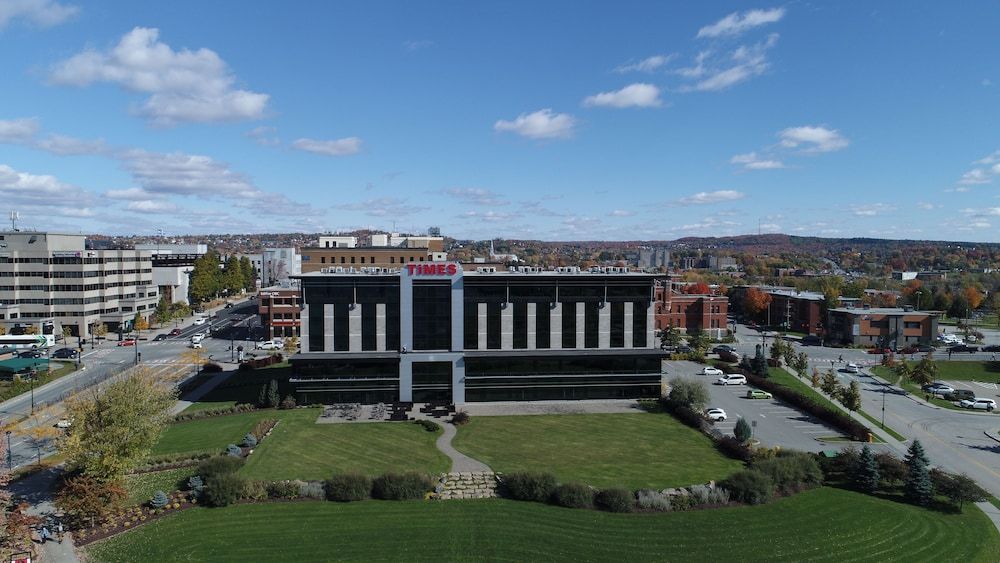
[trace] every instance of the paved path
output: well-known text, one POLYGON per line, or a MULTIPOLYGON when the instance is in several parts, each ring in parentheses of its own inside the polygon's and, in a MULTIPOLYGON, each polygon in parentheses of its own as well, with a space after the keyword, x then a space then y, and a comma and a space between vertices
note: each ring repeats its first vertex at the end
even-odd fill
POLYGON ((489 466, 458 451, 451 444, 452 440, 457 433, 456 427, 451 422, 442 422, 441 424, 444 430, 442 434, 436 441, 436 447, 451 459, 452 463, 450 472, 455 473, 478 472, 487 472, 492 471, 489 466))
MULTIPOLYGON (((29 515, 49 517, 56 513, 56 508, 53 503, 51 493, 54 488, 55 483, 62 471, 62 467, 53 467, 32 474, 9 485, 9 490, 32 505, 27 511, 29 515)), ((79 561, 75 554, 71 534, 66 533, 62 544, 52 540, 38 546, 41 552, 40 560, 47 562, 68 563, 75 563, 79 561)), ((49 526, 50 531, 55 533, 54 526, 49 526)))

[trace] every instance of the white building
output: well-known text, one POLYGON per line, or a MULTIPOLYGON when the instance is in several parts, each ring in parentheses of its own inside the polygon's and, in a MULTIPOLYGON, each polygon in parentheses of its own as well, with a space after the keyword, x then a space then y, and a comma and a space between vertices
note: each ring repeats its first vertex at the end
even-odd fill
POLYGON ((358 244, 358 238, 354 236, 320 236, 318 240, 318 246, 322 248, 355 248, 358 244))
POLYGON ((261 255, 261 264, 258 270, 262 288, 280 284, 283 281, 287 281, 289 277, 301 274, 301 257, 293 246, 289 248, 269 248, 264 250, 261 255))
POLYGON ((109 331, 130 330, 136 312, 146 316, 154 309, 158 300, 158 290, 153 283, 151 252, 143 250, 87 250, 86 236, 43 232, 15 231, 0 233, 0 322, 10 333, 20 333, 33 324, 42 333, 61 334, 64 327, 68 327, 74 336, 89 337, 94 326, 104 323, 109 331))
POLYGON ((151 251, 153 258, 153 283, 158 287, 160 295, 167 299, 168 303, 189 302, 189 283, 195 260, 207 253, 207 244, 173 244, 151 243, 135 245, 136 250, 151 251))

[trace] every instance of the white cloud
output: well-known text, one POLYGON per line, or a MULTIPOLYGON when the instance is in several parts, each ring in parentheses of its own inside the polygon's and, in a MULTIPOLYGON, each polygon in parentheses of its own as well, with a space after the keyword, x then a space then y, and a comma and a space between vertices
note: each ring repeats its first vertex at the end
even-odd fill
POLYGON ((485 206, 504 206, 510 203, 505 200, 498 194, 490 190, 482 188, 450 188, 441 191, 444 194, 469 204, 485 206))
POLYGON ((388 216, 395 217, 399 217, 414 214, 428 209, 427 207, 407 204, 407 200, 393 197, 382 197, 359 202, 339 204, 333 206, 334 209, 353 211, 360 211, 369 216, 382 217, 388 216))
POLYGON ((276 146, 281 144, 280 139, 275 136, 278 128, 271 126, 258 126, 243 134, 247 137, 252 139, 258 144, 264 146, 276 146))
POLYGON ((732 232, 733 228, 739 226, 739 223, 727 220, 723 221, 713 217, 707 217, 695 223, 690 223, 674 226, 667 230, 674 232, 691 232, 712 231, 718 234, 728 234, 732 232))
POLYGON ((36 147, 51 153, 64 156, 73 155, 87 155, 104 154, 108 153, 110 149, 103 139, 86 140, 58 134, 51 134, 35 143, 36 147))
POLYGON ((38 209, 44 213, 47 209, 58 208, 86 208, 92 200, 92 195, 76 186, 59 181, 56 177, 49 175, 39 175, 18 171, 7 165, 0 163, 0 197, 10 207, 38 209))
POLYGON ((881 215, 887 212, 894 210, 894 207, 888 204, 880 203, 874 203, 870 204, 858 204, 849 206, 853 215, 867 217, 881 215))
POLYGON ((349 137, 333 140, 318 140, 306 138, 302 138, 295 140, 291 145, 298 150, 331 156, 346 156, 356 154, 361 150, 362 140, 357 137, 349 137))
POLYGON ((555 113, 550 109, 546 108, 527 114, 521 114, 513 121, 499 120, 494 124, 494 129, 499 132, 512 132, 533 139, 569 138, 573 135, 576 120, 573 116, 563 113, 555 113))
POLYGON ((773 8, 766 10, 757 9, 746 11, 741 14, 737 12, 731 13, 713 24, 701 28, 697 34, 697 38, 714 38, 728 36, 736 36, 755 27, 780 21, 785 13, 784 8, 773 8))
POLYGON ((745 169, 752 170, 780 169, 786 166, 779 160, 759 157, 755 151, 750 153, 740 154, 734 156, 730 159, 730 163, 742 165, 745 169))
POLYGON ((22 18, 32 24, 45 28, 54 26, 64 22, 77 14, 79 10, 78 6, 61 4, 52 0, 2 0, 0 4, 0 31, 15 19, 22 18))
POLYGON ((235 78, 225 62, 212 50, 204 48, 193 51, 186 49, 176 51, 158 39, 159 31, 154 28, 137 27, 123 36, 116 46, 104 52, 88 49, 56 65, 50 76, 51 82, 59 85, 85 86, 98 82, 112 82, 132 91, 151 94, 137 111, 159 125, 172 125, 182 122, 213 122, 258 119, 263 116, 269 97, 265 94, 234 88, 235 78))
POLYGON ((158 197, 158 195, 147 191, 141 188, 133 187, 131 188, 116 190, 107 190, 103 195, 109 199, 118 200, 140 201, 158 197))
POLYGON ((231 170, 228 165, 206 156, 181 153, 161 153, 149 152, 139 149, 132 149, 123 153, 119 156, 124 166, 141 188, 153 194, 174 194, 200 197, 206 199, 221 197, 230 197, 257 198, 264 194, 242 175, 231 170))
POLYGON ((772 233, 776 232, 780 232, 782 229, 781 225, 774 223, 764 223, 759 225, 760 231, 772 233))
POLYGON ((616 91, 604 92, 587 97, 583 101, 584 107, 593 107, 597 106, 621 108, 634 107, 658 107, 662 105, 659 88, 651 84, 641 83, 635 83, 616 91))
POLYGON ((430 40, 410 40, 402 42, 403 47, 408 51, 414 51, 429 47, 434 45, 434 42, 430 40))
POLYGON ((916 204, 918 208, 925 210, 932 210, 940 207, 940 205, 936 205, 931 203, 923 202, 919 202, 916 204))
POLYGON ((73 208, 63 207, 61 208, 57 208, 57 214, 65 217, 86 218, 94 217, 97 215, 91 208, 73 208))
POLYGON ((998 150, 974 162, 977 164, 987 165, 994 164, 1000 162, 1000 150, 998 150))
POLYGON ((677 200, 676 204, 684 206, 691 205, 701 205, 740 200, 745 198, 747 194, 733 190, 720 190, 709 192, 699 192, 689 196, 677 200))
POLYGON ((992 85, 992 81, 988 78, 984 78, 981 82, 981 86, 988 87, 992 85))
POLYGON ((9 120, 0 120, 0 143, 25 143, 31 140, 35 135, 40 127, 36 118, 20 118, 9 120))
POLYGON ((635 215, 635 213, 627 210, 615 209, 608 213, 609 216, 614 217, 629 217, 635 215))
POLYGON ((637 62, 632 62, 616 67, 613 72, 622 74, 630 72, 653 72, 665 66, 675 58, 676 54, 661 54, 648 57, 637 62))
POLYGON ((849 144, 849 140, 842 136, 839 131, 830 129, 820 126, 802 126, 787 128, 779 133, 781 145, 787 148, 796 148, 801 146, 804 152, 813 153, 831 152, 846 148, 849 144))
POLYGON ((767 58, 767 52, 776 45, 779 38, 778 33, 773 33, 764 41, 754 44, 741 46, 729 53, 729 57, 719 60, 711 59, 712 51, 701 51, 695 59, 696 66, 680 69, 677 73, 686 78, 699 79, 696 83, 683 86, 678 90, 683 92, 692 91, 721 91, 757 76, 764 74, 771 66, 767 58))
POLYGON ((178 210, 178 206, 168 201, 158 200, 139 200, 130 202, 126 208, 131 211, 154 214, 174 212, 178 210))
POLYGON ((462 214, 460 218, 467 219, 471 219, 493 223, 498 222, 506 222, 516 218, 516 214, 489 210, 484 212, 478 211, 468 211, 462 214))

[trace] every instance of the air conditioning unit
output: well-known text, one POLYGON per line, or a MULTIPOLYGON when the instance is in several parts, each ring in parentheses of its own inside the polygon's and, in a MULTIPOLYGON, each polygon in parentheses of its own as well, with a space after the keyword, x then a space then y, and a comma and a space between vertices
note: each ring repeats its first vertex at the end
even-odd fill
POLYGON ((496 267, 477 267, 476 269, 477 273, 485 274, 489 274, 496 273, 496 267))

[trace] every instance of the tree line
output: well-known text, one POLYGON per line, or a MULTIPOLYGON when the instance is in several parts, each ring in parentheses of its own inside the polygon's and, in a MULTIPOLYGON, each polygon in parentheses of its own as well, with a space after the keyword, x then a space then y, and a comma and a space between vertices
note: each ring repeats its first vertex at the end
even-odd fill
POLYGON ((231 255, 223 262, 221 257, 217 251, 211 250, 195 261, 193 270, 190 275, 189 297, 193 306, 224 295, 234 295, 246 291, 253 291, 256 287, 257 272, 248 257, 237 258, 231 255))

